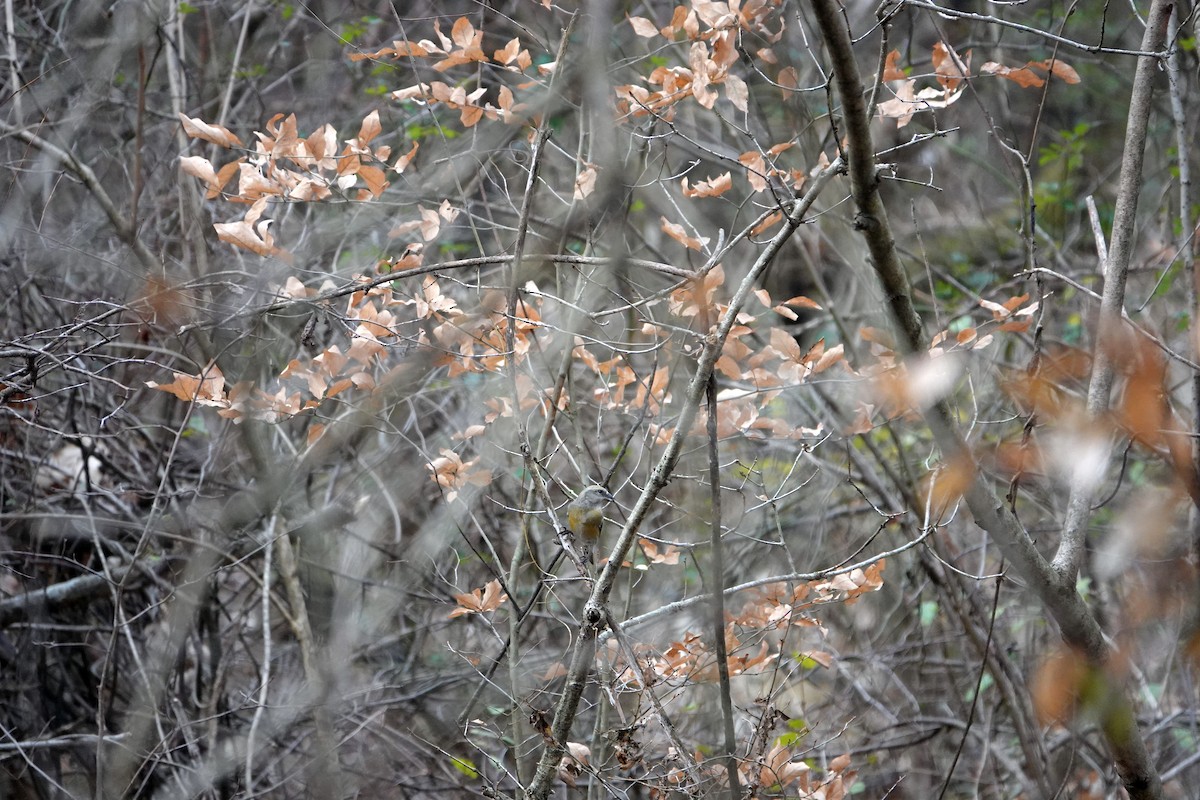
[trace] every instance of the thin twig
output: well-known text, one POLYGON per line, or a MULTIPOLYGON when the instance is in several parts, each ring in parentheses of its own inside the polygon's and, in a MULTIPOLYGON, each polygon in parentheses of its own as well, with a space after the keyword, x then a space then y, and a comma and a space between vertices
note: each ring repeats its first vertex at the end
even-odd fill
POLYGON ((948 18, 963 19, 981 23, 1014 29, 1086 52, 1136 56, 1158 59, 1165 57, 1167 53, 1157 49, 1147 49, 1147 45, 1143 41, 1143 49, 1139 50, 1106 47, 1101 45, 1091 45, 1073 40, 1036 28, 993 16, 973 13, 940 6, 926 0, 902 0, 904 5, 926 9, 948 18))
POLYGON ((552 722, 550 737, 542 754, 534 780, 526 792, 528 800, 544 800, 548 797, 558 762, 564 750, 593 659, 598 636, 605 619, 605 606, 625 556, 633 545, 639 526, 670 478, 697 413, 708 379, 741 310, 760 276, 795 232, 812 204, 829 182, 843 167, 840 157, 819 173, 802 199, 793 202, 786 215, 783 226, 760 253, 735 292, 715 330, 708 335, 694 374, 685 392, 674 431, 628 518, 610 558, 597 579, 585 607, 583 625, 574 647, 565 685, 552 722))

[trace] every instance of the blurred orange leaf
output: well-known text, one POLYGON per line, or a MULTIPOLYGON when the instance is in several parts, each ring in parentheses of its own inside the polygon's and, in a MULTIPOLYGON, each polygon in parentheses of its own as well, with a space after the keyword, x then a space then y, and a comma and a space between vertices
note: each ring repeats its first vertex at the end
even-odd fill
POLYGON ((907 76, 905 72, 897 66, 900 56, 900 52, 894 49, 886 55, 884 70, 881 80, 885 82, 896 80, 904 80, 907 76))
POLYGON ((1071 649, 1061 649, 1046 658, 1038 669, 1031 684, 1030 693, 1036 715, 1042 724, 1056 723, 1065 724, 1073 717, 1091 670, 1082 655, 1071 649))

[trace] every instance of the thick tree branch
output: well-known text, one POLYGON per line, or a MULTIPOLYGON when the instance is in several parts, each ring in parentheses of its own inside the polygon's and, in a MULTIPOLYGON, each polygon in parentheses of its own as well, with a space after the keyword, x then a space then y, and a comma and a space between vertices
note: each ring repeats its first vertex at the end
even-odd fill
MULTIPOLYGON (((919 359, 927 352, 927 339, 913 305, 907 277, 900 263, 875 176, 875 160, 864 93, 848 29, 836 0, 813 0, 814 13, 829 55, 842 105, 842 132, 846 137, 853 196, 858 210, 857 226, 865 238, 903 349, 919 359)), ((1058 624, 1064 640, 1083 655, 1091 666, 1100 671, 1105 670, 1111 654, 1099 625, 1071 582, 1064 582, 1037 550, 1015 514, 1000 500, 978 470, 964 496, 977 524, 985 530, 1058 624)), ((1104 733, 1121 778, 1132 799, 1162 797, 1161 781, 1135 725, 1129 699, 1114 686, 1104 733)), ((927 420, 946 462, 974 464, 968 446, 958 431, 949 405, 943 401, 927 412, 927 420)), ((1156 9, 1164 0, 1156 0, 1156 9)))
POLYGON ((727 580, 723 549, 718 424, 718 399, 716 375, 710 373, 706 386, 706 433, 708 438, 709 474, 711 499, 710 512, 710 531, 711 565, 709 583, 713 586, 711 612, 713 651, 718 671, 718 687, 725 747, 724 758, 731 800, 739 800, 741 790, 737 767, 737 751, 732 704, 728 656, 725 638, 725 611, 723 591, 727 580))
MULTIPOLYGON (((101 597, 110 594, 115 584, 125 582, 126 576, 137 568, 132 565, 113 568, 111 577, 104 574, 94 574, 84 575, 11 597, 0 600, 0 629, 16 620, 28 617, 35 609, 44 608, 52 609, 76 601, 101 597)), ((165 565, 167 561, 163 560, 159 563, 165 565)))
MULTIPOLYGON (((1150 114, 1154 79, 1159 66, 1159 58, 1143 57, 1138 59, 1132 90, 1111 239, 1105 271, 1104 287, 1096 330, 1092 370, 1086 405, 1088 416, 1095 419, 1107 412, 1114 378, 1114 348, 1119 346, 1125 291, 1135 235, 1136 210, 1141 189, 1147 126, 1150 114)), ((1054 570, 1067 582, 1074 582, 1084 554, 1084 542, 1095 492, 1093 482, 1081 475, 1073 478, 1061 540, 1053 561, 1054 570)), ((1154 0, 1141 46, 1144 51, 1158 52, 1165 44, 1167 29, 1172 7, 1170 0, 1154 0)))

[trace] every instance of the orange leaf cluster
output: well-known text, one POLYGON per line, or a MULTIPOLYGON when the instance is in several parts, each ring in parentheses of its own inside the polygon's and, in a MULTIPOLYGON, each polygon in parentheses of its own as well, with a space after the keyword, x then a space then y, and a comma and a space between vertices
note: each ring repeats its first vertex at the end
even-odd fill
POLYGON ((996 75, 1010 80, 1024 88, 1037 88, 1043 86, 1045 82, 1043 78, 1036 73, 1035 69, 1047 73, 1047 77, 1056 76, 1068 84, 1079 84, 1081 79, 1077 72, 1062 60, 1029 61, 1023 67, 1010 67, 994 62, 986 62, 980 68, 980 74, 996 75))
POLYGON ((726 172, 721 175, 698 183, 690 187, 686 176, 681 180, 683 195, 690 198, 703 197, 717 197, 732 188, 732 177, 730 172, 726 172))
POLYGON ((485 486, 492 482, 492 471, 477 467, 479 458, 464 461, 458 454, 451 450, 443 448, 440 452, 440 456, 427 465, 436 483, 444 489, 447 502, 453 502, 460 491, 468 485, 485 486))
POLYGON ((825 579, 796 584, 776 583, 757 589, 738 615, 731 618, 734 623, 760 630, 768 630, 787 625, 800 625, 820 629, 820 624, 807 613, 818 605, 833 603, 853 604, 863 594, 880 590, 883 585, 882 574, 886 566, 886 559, 881 559, 863 569, 859 568, 825 579))
POLYGON ((441 103, 450 109, 460 111, 460 123, 465 127, 473 127, 482 119, 497 120, 510 124, 523 124, 525 120, 526 105, 515 103, 515 96, 508 86, 500 86, 497 95, 497 106, 487 102, 480 102, 487 92, 486 86, 468 92, 464 86, 452 86, 439 80, 426 83, 422 82, 393 92, 391 96, 396 101, 414 100, 429 104, 441 103))
POLYGON ((239 422, 247 418, 275 422, 284 417, 292 416, 317 405, 314 400, 302 406, 298 392, 288 396, 283 388, 273 395, 253 388, 251 382, 240 382, 226 390, 224 375, 216 364, 211 364, 196 376, 175 372, 171 384, 161 384, 147 380, 146 385, 153 389, 170 393, 182 401, 217 408, 220 416, 239 422))
POLYGON ((692 1, 689 7, 682 5, 675 7, 670 24, 660 28, 647 18, 634 16, 627 17, 636 35, 645 38, 662 36, 670 40, 681 38, 692 43, 688 51, 687 66, 658 66, 646 79, 651 86, 662 87, 656 91, 633 83, 616 87, 619 114, 637 117, 655 113, 670 121, 674 116, 676 103, 688 97, 694 97, 703 108, 712 109, 719 96, 715 87, 724 86, 725 97, 742 113, 748 110, 748 89, 744 80, 729 70, 739 60, 738 43, 742 31, 755 33, 773 44, 783 36, 783 21, 776 32, 769 30, 766 23, 776 10, 776 4, 765 0, 750 0, 746 3, 692 1))
POLYGON ((849 769, 851 763, 850 756, 845 753, 829 762, 826 775, 819 779, 804 761, 793 760, 795 755, 793 747, 778 743, 755 764, 744 764, 740 769, 744 781, 751 786, 760 786, 773 790, 785 790, 792 786, 799 800, 842 800, 849 797, 857 772, 849 769))
POLYGON ((726 98, 740 111, 747 111, 748 90, 744 80, 730 72, 730 67, 738 61, 739 56, 736 45, 736 30, 727 30, 715 35, 711 49, 704 39, 695 39, 688 54, 688 66, 658 66, 646 79, 650 85, 662 87, 656 91, 632 83, 616 87, 619 113, 624 116, 638 117, 653 113, 661 115, 666 120, 673 119, 676 103, 688 97, 694 97, 703 108, 712 109, 718 97, 716 86, 724 85, 726 98))
MULTIPOLYGON (((352 196, 359 201, 376 199, 389 184, 385 172, 386 162, 391 154, 391 146, 371 147, 370 142, 383 131, 377 110, 364 117, 356 137, 346 141, 339 152, 335 128, 326 123, 306 138, 298 135, 296 115, 277 114, 266 123, 266 132, 256 132, 257 141, 252 155, 243 156, 216 169, 208 159, 198 156, 180 157, 180 170, 206 183, 208 199, 218 196, 234 175, 238 176, 237 192, 228 198, 234 202, 250 204, 251 208, 241 220, 214 225, 221 240, 263 256, 274 256, 289 260, 291 255, 276 246, 268 230, 271 220, 260 220, 268 201, 319 201, 331 197, 335 190, 344 194, 361 185, 352 196)), ((227 130, 180 114, 185 131, 191 136, 229 148, 241 145, 240 140, 227 130)), ((415 147, 391 168, 401 173, 415 153, 415 147)))
POLYGON ((419 231, 422 239, 426 242, 432 241, 440 234, 442 222, 453 222, 459 216, 460 210, 451 206, 448 200, 444 200, 437 209, 428 209, 421 205, 416 206, 420 219, 407 221, 396 226, 387 233, 389 239, 403 236, 415 230, 419 231))
MULTIPOLYGON (((438 81, 420 83, 392 92, 392 99, 399 101, 414 100, 429 104, 440 103, 460 113, 460 123, 466 127, 472 127, 485 118, 512 124, 524 123, 527 109, 523 104, 516 103, 512 88, 502 84, 498 87, 496 104, 481 102, 487 91, 486 87, 480 87, 468 92, 465 86, 438 81)), ((465 16, 454 21, 449 37, 442 31, 440 21, 434 21, 436 40, 423 39, 416 43, 400 40, 375 52, 351 55, 353 61, 389 57, 399 59, 433 59, 432 68, 438 72, 445 72, 458 66, 490 62, 482 47, 484 31, 476 29, 465 16)), ((503 69, 521 74, 533 64, 529 50, 522 47, 519 38, 513 38, 503 48, 493 51, 490 61, 503 69)), ((525 83, 517 88, 524 88, 531 84, 525 83)))
POLYGON ((877 112, 880 117, 896 119, 898 129, 909 123, 916 112, 929 109, 948 107, 960 97, 965 84, 971 56, 969 50, 964 60, 942 41, 934 45, 931 58, 939 88, 927 87, 917 91, 915 78, 908 78, 896 65, 899 55, 898 51, 891 51, 885 63, 885 75, 891 75, 898 85, 893 87, 894 98, 877 104, 877 112))
MULTIPOLYGON (((769 343, 752 352, 739 337, 734 339, 731 332, 731 344, 715 365, 721 373, 735 380, 751 381, 759 390, 799 385, 843 360, 843 345, 826 348, 825 340, 821 339, 806 350, 802 350, 792 335, 781 327, 771 327, 769 335, 769 343)), ((763 399, 764 405, 777 395, 769 391, 763 399)))
POLYGON ((690 40, 713 36, 719 32, 734 28, 760 33, 771 42, 779 41, 783 33, 782 23, 779 31, 773 33, 767 29, 766 23, 778 4, 769 0, 748 0, 744 3, 733 0, 726 2, 712 2, 708 0, 690 0, 690 7, 682 5, 675 7, 670 23, 660 29, 650 20, 642 17, 627 17, 637 36, 648 38, 660 35, 668 39, 675 39, 680 34, 690 40), (701 22, 709 30, 702 32, 700 28, 701 22))
POLYGON ((937 81, 947 93, 954 93, 969 75, 971 56, 971 51, 967 51, 966 56, 961 57, 949 46, 943 42, 936 42, 932 49, 931 59, 937 81))
MULTIPOLYGON (((683 683, 692 682, 712 682, 718 680, 717 662, 700 635, 688 632, 680 641, 672 642, 664 653, 650 660, 650 667, 657 676, 664 680, 683 683)), ((728 626, 725 633, 728 665, 730 676, 764 671, 770 668, 778 658, 778 654, 769 652, 769 647, 764 640, 756 651, 739 654, 740 642, 728 626)))
POLYGON ((956 334, 943 330, 934 335, 926 357, 900 361, 894 351, 895 345, 889 332, 869 327, 860 327, 859 336, 870 345, 870 352, 875 360, 871 365, 862 368, 859 374, 873 376, 873 404, 859 408, 862 413, 849 428, 849 433, 863 433, 874 428, 868 419, 878 404, 887 419, 900 418, 915 419, 936 402, 949 394, 963 371, 963 353, 987 348, 993 340, 993 332, 980 336, 980 329, 990 325, 992 331, 1020 333, 1029 329, 1040 304, 1036 302, 1026 305, 1030 296, 1026 294, 1008 299, 1001 304, 980 298, 979 305, 992 312, 993 319, 988 323, 961 328, 956 334))
MULTIPOLYGON (((371 53, 351 54, 351 61, 389 57, 399 59, 406 58, 437 58, 432 66, 437 71, 444 72, 456 66, 489 61, 482 49, 483 30, 476 30, 466 17, 460 17, 454 22, 449 37, 442 32, 440 20, 435 20, 434 26, 437 43, 425 38, 416 43, 400 40, 395 41, 391 47, 385 47, 371 53)), ((513 38, 504 48, 494 51, 492 61, 514 71, 523 71, 533 63, 528 50, 521 47, 519 38, 513 38)))
MULTIPOLYGON (((697 278, 688 280, 670 295, 669 308, 672 314, 683 318, 706 316, 708 321, 702 327, 706 330, 721 312, 723 307, 715 302, 715 291, 725 283, 725 274, 722 265, 718 264, 697 278)), ((664 216, 663 220, 664 227, 669 224, 664 216)))
POLYGON ((1019 296, 1010 298, 1001 305, 981 298, 979 302, 980 306, 992 312, 994 321, 1002 323, 996 329, 1001 332, 1023 333, 1031 326, 1033 317, 1040 306, 1040 302, 1035 302, 1029 305, 1024 305, 1029 299, 1028 293, 1019 296))
POLYGON ((647 379, 639 376, 627 362, 619 356, 602 362, 578 340, 573 353, 574 358, 589 368, 601 380, 593 394, 593 399, 601 408, 610 409, 627 408, 633 410, 640 410, 648 406, 651 413, 658 414, 664 404, 671 402, 669 387, 670 371, 665 367, 658 368, 647 379), (636 387, 633 399, 627 397, 629 387, 636 387))
POLYGON ((638 543, 646 558, 650 564, 656 564, 675 565, 679 564, 681 553, 679 549, 673 545, 669 545, 660 551, 657 544, 645 538, 639 538, 638 543))
MULTIPOLYGON (((795 142, 783 142, 772 146, 766 152, 748 151, 739 155, 738 160, 746 170, 746 177, 755 193, 768 189, 770 178, 777 178, 795 190, 800 190, 808 178, 807 174, 801 169, 787 169, 775 166, 775 157, 793 147, 795 142)), ((816 169, 820 169, 829 164, 823 152, 816 169)), ((761 228, 754 230, 755 234, 761 233, 761 228)))
MULTIPOLYGON (((916 112, 947 107, 959 98, 970 75, 971 51, 961 58, 947 43, 939 42, 932 47, 931 61, 939 88, 927 87, 917 91, 915 78, 910 78, 898 65, 900 53, 894 49, 887 55, 881 81, 892 84, 894 98, 877 104, 878 116, 896 120, 897 128, 907 126, 916 112)), ((1045 81, 1034 69, 1056 76, 1069 84, 1078 84, 1081 79, 1075 69, 1059 59, 1040 61, 1031 61, 1020 67, 1009 67, 989 60, 980 67, 979 74, 1003 77, 1023 87, 1041 87, 1045 81)))
POLYGON ((228 223, 214 223, 213 227, 219 239, 235 246, 243 248, 262 256, 274 256, 290 263, 292 259, 291 253, 275 246, 275 239, 269 228, 273 220, 259 220, 267 205, 267 197, 262 197, 254 203, 241 220, 228 223))
POLYGON ((652 21, 646 18, 635 16, 627 16, 628 21, 636 34, 644 38, 651 38, 659 35, 672 40, 681 32, 687 39, 696 39, 700 34, 699 21, 695 10, 682 5, 674 9, 671 22, 661 28, 656 27, 652 21))
POLYGON ((675 240, 688 249, 699 250, 707 246, 710 237, 693 237, 688 234, 687 230, 683 225, 669 221, 666 217, 660 217, 661 223, 661 229, 671 238, 675 240))
POLYGON ((472 614, 494 611, 504 602, 508 599, 507 594, 502 591, 498 580, 492 580, 481 589, 475 589, 468 593, 458 594, 454 596, 458 606, 449 613, 450 618, 472 614))

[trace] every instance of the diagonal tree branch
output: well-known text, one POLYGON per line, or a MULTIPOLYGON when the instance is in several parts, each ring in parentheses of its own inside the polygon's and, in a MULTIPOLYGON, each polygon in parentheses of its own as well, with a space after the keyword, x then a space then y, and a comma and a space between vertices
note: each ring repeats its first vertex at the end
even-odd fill
MULTIPOLYGON (((1142 186, 1142 172, 1154 79, 1159 67, 1159 58, 1141 57, 1138 61, 1133 84, 1108 258, 1105 266, 1104 287, 1094 340, 1096 344, 1086 406, 1089 417, 1095 418, 1107 412, 1114 378, 1113 350, 1117 336, 1122 329, 1123 304, 1133 246, 1137 205, 1142 186)), ((1094 486, 1085 479, 1076 478, 1072 483, 1063 533, 1052 565, 1065 581, 1074 581, 1084 554, 1084 541, 1094 497, 1094 486)), ((1172 3, 1165 0, 1156 0, 1151 8, 1142 44, 1143 51, 1159 51, 1165 44, 1172 3)))
MULTIPOLYGON (((846 139, 853 198, 858 209, 856 225, 863 234, 903 348, 917 358, 927 352, 927 338, 913 303, 906 273, 901 265, 879 190, 865 97, 848 29, 836 0, 813 0, 814 13, 833 66, 834 77, 842 103, 842 127, 846 139)), ((1057 623, 1065 642, 1077 650, 1097 672, 1106 669, 1111 653, 1097 621, 1074 588, 1074 582, 1065 582, 1040 553, 1014 513, 1001 502, 978 469, 964 496, 977 524, 984 529, 1057 623)), ((1162 783, 1137 728, 1129 698, 1114 686, 1103 731, 1115 764, 1131 799, 1162 798, 1162 783)), ((950 406, 943 400, 927 413, 927 420, 945 461, 974 464, 968 446, 958 430, 950 406)), ((1156 0, 1151 20, 1161 15, 1165 0, 1156 0)))
POLYGON ((71 153, 26 129, 0 122, 0 133, 18 138, 50 157, 82 182, 101 208, 120 240, 132 250, 145 269, 153 275, 162 271, 162 264, 139 237, 126 216, 121 213, 116 204, 101 184, 91 167, 80 161, 71 153))
POLYGON ((595 584, 585 606, 581 630, 573 649, 566 682, 551 725, 551 734, 542 753, 534 778, 525 795, 528 800, 544 800, 549 796, 557 765, 564 751, 593 662, 597 640, 606 617, 605 607, 622 563, 635 540, 640 524, 671 477, 706 390, 709 377, 742 308, 763 272, 802 223, 804 217, 828 182, 845 167, 839 157, 823 170, 811 184, 803 198, 794 202, 784 219, 782 227, 762 251, 735 292, 714 332, 708 334, 696 368, 685 393, 674 432, 628 518, 609 558, 595 584))

